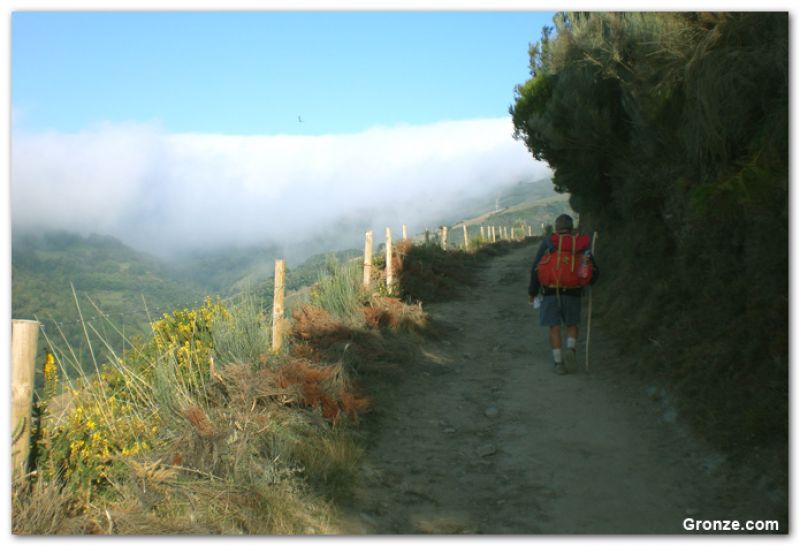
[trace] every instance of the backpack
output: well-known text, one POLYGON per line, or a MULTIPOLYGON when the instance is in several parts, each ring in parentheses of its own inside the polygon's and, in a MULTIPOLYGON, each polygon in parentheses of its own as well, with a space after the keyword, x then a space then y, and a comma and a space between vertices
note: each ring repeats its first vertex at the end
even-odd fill
POLYGON ((552 288, 578 288, 588 285, 592 277, 592 265, 589 258, 590 244, 590 239, 589 235, 552 234, 549 241, 549 247, 540 260, 536 268, 538 280, 542 286, 552 288))

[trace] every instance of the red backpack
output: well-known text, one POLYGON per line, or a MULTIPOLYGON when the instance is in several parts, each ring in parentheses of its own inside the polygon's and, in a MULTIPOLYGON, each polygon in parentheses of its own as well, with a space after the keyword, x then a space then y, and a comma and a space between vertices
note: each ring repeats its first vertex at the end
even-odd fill
POLYGON ((590 239, 589 235, 552 234, 550 238, 550 249, 544 254, 536 268, 538 280, 542 286, 553 288, 578 288, 588 285, 592 277, 592 269, 590 259, 583 254, 590 249, 590 239))

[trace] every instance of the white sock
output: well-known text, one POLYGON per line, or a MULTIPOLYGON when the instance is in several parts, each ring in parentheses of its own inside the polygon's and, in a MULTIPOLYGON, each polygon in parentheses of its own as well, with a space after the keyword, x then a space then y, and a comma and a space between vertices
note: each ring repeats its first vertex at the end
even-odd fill
POLYGON ((562 352, 560 348, 556 348, 558 349, 552 349, 553 356, 555 364, 556 363, 561 363, 562 361, 562 352))
POLYGON ((577 340, 573 337, 567 337, 566 342, 567 348, 570 349, 575 349, 577 340))

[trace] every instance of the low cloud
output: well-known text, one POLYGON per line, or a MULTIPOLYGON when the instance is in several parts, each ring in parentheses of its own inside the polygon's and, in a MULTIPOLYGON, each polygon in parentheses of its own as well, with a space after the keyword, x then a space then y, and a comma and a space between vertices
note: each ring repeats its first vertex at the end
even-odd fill
POLYGON ((161 255, 234 243, 242 245, 276 241, 286 245, 307 244, 311 239, 331 239, 333 227, 347 225, 359 231, 339 235, 344 241, 359 241, 364 228, 381 232, 388 225, 397 230, 405 222, 413 234, 449 215, 466 201, 520 181, 549 176, 548 166, 534 160, 521 143, 513 140, 511 122, 506 118, 436 123, 422 126, 376 127, 357 134, 310 136, 241 136, 206 134, 168 134, 155 125, 139 124, 102 125, 80 133, 31 133, 15 131, 12 138, 11 206, 13 227, 22 230, 60 229, 113 235, 134 247, 161 255))

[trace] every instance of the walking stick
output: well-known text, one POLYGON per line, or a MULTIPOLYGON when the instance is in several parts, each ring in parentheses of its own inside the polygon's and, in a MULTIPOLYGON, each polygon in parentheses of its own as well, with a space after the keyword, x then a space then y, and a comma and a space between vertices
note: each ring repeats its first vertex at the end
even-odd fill
MULTIPOLYGON (((590 286, 590 292, 588 310, 588 320, 587 329, 586 348, 585 369, 588 373, 589 369, 589 353, 590 341, 591 329, 592 307, 592 301, 593 291, 590 286)), ((592 257, 594 254, 594 250, 598 234, 596 230, 593 235, 592 243, 591 247, 591 251, 592 257)))

